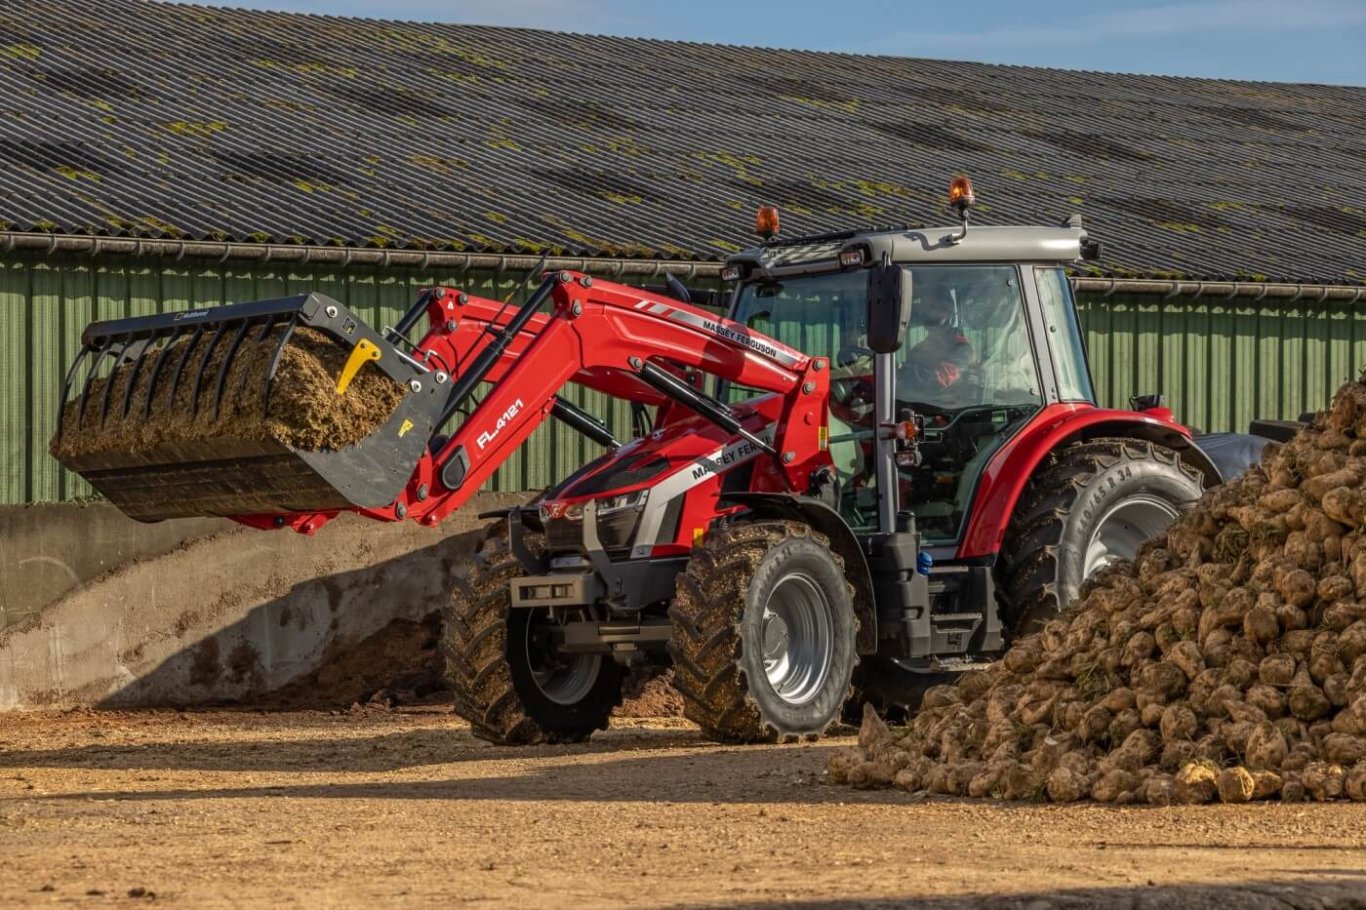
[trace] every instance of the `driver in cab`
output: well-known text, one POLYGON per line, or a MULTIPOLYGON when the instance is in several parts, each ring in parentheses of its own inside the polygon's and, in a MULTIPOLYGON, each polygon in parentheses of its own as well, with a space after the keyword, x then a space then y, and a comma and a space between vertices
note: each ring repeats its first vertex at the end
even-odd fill
POLYGON ((897 372, 897 397, 900 401, 924 403, 940 409, 954 409, 970 404, 967 383, 963 382, 965 372, 974 360, 973 346, 963 332, 956 305, 948 287, 928 287, 912 309, 912 320, 926 329, 926 336, 906 351, 904 360, 897 372))

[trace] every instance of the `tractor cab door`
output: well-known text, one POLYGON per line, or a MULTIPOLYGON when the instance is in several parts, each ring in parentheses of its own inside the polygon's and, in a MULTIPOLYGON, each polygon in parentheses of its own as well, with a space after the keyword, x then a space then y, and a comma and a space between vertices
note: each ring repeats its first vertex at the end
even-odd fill
POLYGON ((1033 279, 1032 271, 1012 265, 930 265, 913 267, 914 296, 906 342, 889 360, 893 375, 895 421, 913 415, 920 430, 917 458, 898 457, 897 471, 899 508, 915 512, 919 529, 929 544, 947 544, 958 540, 976 483, 991 456, 1043 406, 1045 396, 1026 304, 1025 278, 1033 279))
MULTIPOLYGON (((828 448, 840 480, 842 517, 857 531, 871 532, 878 530, 878 509, 874 463, 874 357, 867 345, 867 272, 864 268, 802 275, 749 283, 739 288, 730 318, 813 356, 826 357, 831 366, 831 395, 828 429, 828 448)), ((723 382, 717 392, 725 400, 735 402, 753 394, 753 390, 723 382)))

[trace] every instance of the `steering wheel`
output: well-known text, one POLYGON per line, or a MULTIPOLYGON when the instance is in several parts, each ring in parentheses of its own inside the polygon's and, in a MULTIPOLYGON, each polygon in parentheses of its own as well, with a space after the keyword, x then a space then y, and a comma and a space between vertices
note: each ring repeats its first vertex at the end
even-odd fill
POLYGON ((836 355, 830 386, 830 401, 832 414, 844 422, 851 424, 864 423, 871 419, 874 407, 875 389, 873 381, 873 352, 865 346, 856 343, 844 345, 836 355))

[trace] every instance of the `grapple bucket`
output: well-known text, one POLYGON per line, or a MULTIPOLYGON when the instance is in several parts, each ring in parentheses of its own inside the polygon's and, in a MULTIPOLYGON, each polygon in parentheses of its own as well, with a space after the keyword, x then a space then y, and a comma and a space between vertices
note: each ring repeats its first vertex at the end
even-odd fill
POLYGON ((446 378, 411 358, 336 300, 316 294, 90 324, 82 334, 82 346, 65 377, 53 455, 128 515, 145 521, 194 516, 241 516, 384 506, 393 501, 410 478, 445 401, 446 378))

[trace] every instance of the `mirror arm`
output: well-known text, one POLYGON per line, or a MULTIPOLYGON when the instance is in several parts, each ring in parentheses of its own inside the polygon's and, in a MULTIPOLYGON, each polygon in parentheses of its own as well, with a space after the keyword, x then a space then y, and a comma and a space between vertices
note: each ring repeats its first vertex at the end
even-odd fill
POLYGON ((969 217, 969 209, 965 206, 961 206, 959 209, 961 228, 960 232, 955 235, 951 235, 945 238, 947 242, 953 245, 960 244, 965 237, 968 231, 969 217))

